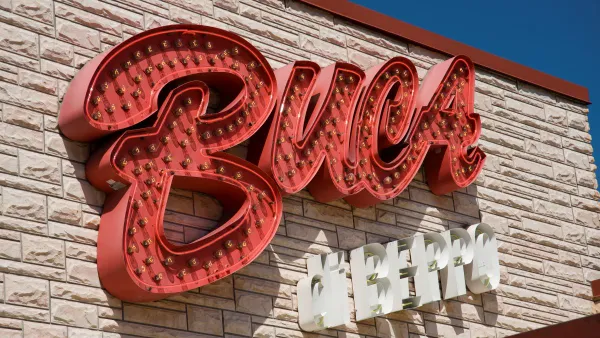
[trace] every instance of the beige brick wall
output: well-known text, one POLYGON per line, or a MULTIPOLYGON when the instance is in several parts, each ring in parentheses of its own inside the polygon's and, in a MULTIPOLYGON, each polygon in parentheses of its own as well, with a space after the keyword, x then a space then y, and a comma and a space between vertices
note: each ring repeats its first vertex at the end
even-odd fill
MULTIPOLYGON (((600 278, 600 210, 586 107, 548 91, 477 69, 476 110, 482 117, 483 129, 480 145, 489 156, 484 170, 473 186, 444 196, 432 196, 420 175, 401 196, 370 209, 353 209, 341 201, 327 205, 315 202, 306 192, 285 198, 284 219, 272 243, 255 262, 232 277, 206 287, 150 304, 129 304, 114 298, 101 289, 95 265, 97 232, 104 196, 85 181, 84 165, 92 146, 68 141, 57 132, 57 117, 61 99, 71 78, 92 56, 145 29, 178 22, 216 26, 241 34, 265 54, 275 69, 295 59, 310 59, 324 66, 336 60, 349 61, 365 68, 400 54, 414 61, 422 77, 429 67, 447 57, 400 40, 392 39, 293 1, 267 0, 56 0, 0 0, 0 337, 189 337, 220 336, 303 337, 297 324, 296 282, 306 274, 305 258, 313 254, 351 249, 369 242, 383 242, 421 232, 438 231, 483 220, 494 227, 500 241, 502 284, 494 293, 467 296, 321 332, 324 337, 391 336, 409 337, 428 336, 500 337, 590 314, 592 310, 590 280, 600 278)), ((205 197, 184 191, 172 195, 169 204, 174 216, 202 217, 207 229, 187 229, 175 223, 169 225, 172 240, 188 241, 214 225, 215 212, 201 207, 210 204, 205 197)))

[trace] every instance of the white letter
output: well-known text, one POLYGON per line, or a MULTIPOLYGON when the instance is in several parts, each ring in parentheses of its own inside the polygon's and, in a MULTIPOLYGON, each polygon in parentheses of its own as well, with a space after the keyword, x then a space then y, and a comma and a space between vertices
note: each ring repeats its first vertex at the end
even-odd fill
MULTIPOLYGON (((445 241, 441 235, 437 233, 428 233, 423 235, 426 253, 425 268, 426 274, 422 277, 417 275, 415 278, 416 296, 420 296, 420 304, 423 305, 435 301, 441 300, 439 284, 438 270, 445 268, 448 262, 449 251, 445 241)), ((414 256, 411 250, 411 257, 414 263, 414 256)), ((419 260, 419 264, 423 264, 423 260, 419 260)))
POLYGON ((457 297, 466 294, 465 276, 463 266, 472 262, 473 258, 473 243, 467 230, 460 228, 454 228, 441 234, 450 249, 450 257, 447 266, 441 272, 443 298, 446 299, 457 297))
POLYGON ((351 257, 350 261, 354 294, 354 299, 356 311, 356 320, 358 321, 391 312, 393 300, 390 293, 390 283, 387 276, 389 270, 387 257, 385 248, 381 244, 373 243, 351 251, 351 257))
POLYGON ((394 241, 385 245, 389 263, 389 271, 388 278, 390 282, 391 289, 391 293, 393 300, 392 308, 389 312, 399 311, 405 308, 410 308, 415 307, 418 302, 418 298, 410 296, 409 289, 409 278, 414 277, 417 271, 415 267, 409 267, 407 260, 407 254, 413 242, 412 238, 394 241))
POLYGON ((319 255, 313 256, 307 259, 308 277, 301 279, 298 283, 297 288, 298 300, 299 324, 302 329, 306 331, 314 331, 350 323, 350 315, 348 307, 347 290, 345 275, 345 269, 341 266, 344 261, 344 252, 338 252, 336 253, 319 255))
POLYGON ((488 225, 483 223, 473 225, 468 228, 468 232, 471 237, 474 244, 474 256, 471 264, 466 265, 465 272, 466 281, 470 291, 476 294, 479 294, 494 289, 499 285, 500 275, 499 262, 497 248, 497 242, 492 228, 488 225))

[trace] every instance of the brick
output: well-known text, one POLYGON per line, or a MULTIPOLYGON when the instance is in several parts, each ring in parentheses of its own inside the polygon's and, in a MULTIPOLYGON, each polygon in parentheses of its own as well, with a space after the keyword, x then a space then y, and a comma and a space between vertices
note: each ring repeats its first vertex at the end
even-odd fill
POLYGON ((501 284, 496 290, 496 294, 503 296, 520 300, 526 302, 538 304, 548 306, 558 306, 558 301, 556 296, 550 295, 543 293, 511 286, 501 284))
POLYGON ((573 150, 577 152, 583 153, 585 154, 592 155, 593 151, 592 145, 587 142, 584 142, 573 140, 569 138, 562 138, 562 146, 565 148, 573 150))
POLYGON ((29 179, 11 175, 4 174, 0 173, 0 186, 4 186, 23 190, 27 190, 32 192, 41 193, 49 195, 58 196, 62 194, 62 187, 57 185, 51 184, 29 179))
POLYGON ((235 302, 230 299, 226 299, 218 297, 213 297, 206 295, 196 294, 188 292, 179 294, 170 297, 170 300, 184 303, 193 305, 204 306, 229 310, 235 310, 235 302))
MULTIPOLYGON (((50 36, 54 35, 54 27, 51 25, 27 18, 27 17, 16 14, 10 12, 10 7, 5 11, 0 12, 0 21, 7 23, 5 24, 13 25, 20 28, 33 32, 50 36)), ((8 1, 9 6, 11 1, 8 1)))
POLYGON ((188 328, 192 331, 216 335, 223 335, 223 318, 221 310, 213 309, 189 305, 187 307, 188 328))
POLYGON ((568 165, 570 165, 580 169, 589 170, 591 168, 589 159, 587 155, 567 149, 564 149, 565 163, 568 165))
POLYGON ((407 324, 397 321, 386 319, 387 318, 376 317, 375 319, 377 331, 379 337, 408 337, 408 328, 407 324))
POLYGON ((444 209, 450 210, 454 210, 454 205, 453 200, 451 197, 443 195, 434 195, 433 193, 420 189, 409 187, 410 196, 411 200, 413 200, 425 204, 444 209))
POLYGON ((142 28, 143 17, 141 14, 119 7, 93 0, 65 0, 63 2, 69 5, 113 20, 118 21, 137 28, 142 28))
MULTIPOLYGON (((261 21, 261 18, 262 14, 260 10, 258 8, 244 4, 241 4, 239 8, 239 14, 243 16, 257 21, 261 21)), ((294 33, 296 32, 292 32, 290 33, 294 33)))
POLYGON ((39 323, 28 322, 24 322, 23 328, 24 336, 34 338, 67 338, 67 326, 54 325, 39 323))
POLYGON ((544 108, 540 108, 533 105, 528 104, 524 102, 516 100, 510 97, 505 98, 506 105, 506 109, 520 113, 537 119, 544 120, 546 119, 544 108))
POLYGON ((10 240, 0 239, 0 258, 10 259, 13 260, 20 261, 21 257, 21 245, 19 241, 14 241, 10 240))
POLYGON ((20 319, 36 321, 49 322, 49 311, 44 309, 5 304, 0 304, 0 316, 3 317, 20 319))
POLYGON ((287 298, 291 298, 292 288, 288 285, 283 284, 262 279, 258 279, 235 275, 234 277, 235 285, 236 289, 254 292, 272 296, 287 298))
POLYGON ((125 304, 124 307, 124 319, 128 321, 162 326, 165 327, 180 329, 186 329, 186 317, 185 313, 181 312, 167 310, 157 309, 135 305, 125 304))
POLYGON ((50 38, 44 36, 40 36, 40 56, 47 59, 63 64, 70 65, 73 63, 74 57, 74 49, 70 44, 62 42, 62 41, 50 38))
POLYGON ((96 245, 98 235, 98 231, 93 230, 65 224, 53 222, 49 222, 48 226, 49 228, 49 235, 53 237, 85 244, 96 245))
POLYGON ((1 154, 0 155, 0 172, 4 172, 13 175, 18 175, 18 159, 17 157, 1 154))
POLYGON ((590 211, 599 212, 600 212, 600 204, 597 200, 592 200, 575 196, 571 196, 571 202, 574 208, 575 207, 585 209, 590 211))
POLYGON ((572 208, 574 217, 576 223, 585 225, 589 227, 600 228, 600 218, 598 213, 576 208, 572 208))
POLYGON ((53 24, 53 5, 51 0, 34 0, 30 1, 22 0, 13 0, 13 11, 16 13, 35 20, 44 22, 49 24, 53 24))
POLYGON ((367 244, 365 234, 364 232, 346 228, 341 226, 337 228, 338 242, 341 249, 349 250, 357 248, 367 244))
POLYGON ((69 327, 68 330, 69 338, 102 338, 102 332, 97 331, 93 330, 84 329, 69 327))
POLYGON ((34 58, 38 58, 38 38, 37 34, 0 22, 0 44, 3 48, 22 55, 34 58))
POLYGON ((70 282, 91 286, 100 287, 100 283, 98 275, 97 268, 96 264, 88 262, 80 261, 72 259, 66 259, 67 280, 70 282))
POLYGON ((22 333, 22 332, 19 327, 19 330, 10 329, 0 328, 0 335, 5 338, 21 338, 23 334, 22 333))
POLYGON ((251 317, 248 315, 227 311, 223 311, 224 330, 225 332, 244 336, 251 336, 252 329, 251 328, 251 317))
POLYGON ((53 299, 51 307, 51 321, 55 323, 87 328, 98 328, 98 315, 96 306, 82 303, 58 299, 53 299))
POLYGON ((570 207, 566 207, 555 204, 535 199, 533 201, 533 211, 540 214, 545 215, 552 217, 556 217, 560 219, 568 220, 572 220, 573 218, 572 212, 570 207))
POLYGON ((526 218, 523 218, 522 221, 523 230, 524 230, 539 234, 546 236, 553 237, 558 239, 562 239, 563 235, 562 228, 551 224, 545 223, 539 221, 526 218))
MULTIPOLYGON (((0 49, 0 62, 4 63, 8 65, 15 65, 25 69, 34 70, 39 70, 40 66, 39 65, 39 61, 26 57, 6 51, 0 49)), ((0 12, 1 14, 6 12, 0 12)))
POLYGON ((328 58, 332 59, 336 61, 347 61, 348 57, 346 49, 336 45, 302 34, 300 34, 300 49, 328 58))
POLYGON ((553 169, 552 167, 540 164, 520 158, 521 157, 513 157, 513 164, 515 169, 522 170, 526 172, 544 177, 551 179, 554 177, 553 169))
POLYGON ((578 267, 574 267, 554 262, 546 261, 545 260, 544 265, 545 275, 578 282, 583 282, 583 274, 582 269, 578 267))
POLYGON ((505 266, 513 267, 518 269, 532 272, 543 273, 543 265, 541 262, 530 259, 525 258, 521 258, 516 256, 499 253, 499 259, 501 264, 505 266))
POLYGON ((592 314, 592 307, 593 303, 591 301, 567 295, 563 295, 559 294, 558 296, 560 308, 585 314, 592 314))
POLYGON ((95 188, 90 184, 86 181, 80 180, 73 178, 67 177, 63 177, 63 184, 65 191, 65 198, 92 205, 102 206, 105 198, 105 194, 95 188))
MULTIPOLYGON (((101 331, 108 332, 113 332, 123 334, 121 335, 117 334, 113 337, 125 337, 131 335, 151 337, 186 338, 198 338, 199 334, 151 325, 145 325, 128 322, 109 319, 101 319, 99 321, 99 327, 101 331)), ((107 333, 104 333, 105 338, 107 333)))
POLYGON ((23 261, 59 267, 65 267, 65 253, 63 241, 39 236, 27 235, 22 235, 23 261))
POLYGON ((91 304, 115 307, 121 307, 121 301, 111 295, 106 291, 99 288, 73 284, 69 284, 61 282, 56 282, 52 281, 50 284, 51 296, 68 300, 78 301, 91 304))
POLYGON ((226 9, 232 12, 236 13, 238 10, 240 5, 239 0, 215 0, 214 2, 214 6, 215 6, 226 9))
POLYGON ((46 197, 42 195, 32 193, 8 188, 3 188, 3 202, 1 210, 3 215, 7 216, 11 216, 38 221, 46 221, 46 197))
POLYGON ((584 229, 582 226, 566 223, 562 225, 562 231, 564 235, 564 240, 567 241, 575 243, 584 244, 585 244, 585 238, 584 229))
POLYGON ((170 20, 162 17, 153 15, 146 13, 144 14, 145 18, 145 29, 150 29, 159 27, 174 24, 170 20))
POLYGON ((95 246, 91 246, 77 243, 70 242, 66 242, 65 245, 66 257, 73 258, 90 261, 92 262, 96 262, 97 256, 97 251, 95 246))
POLYGON ((100 35, 98 31, 69 21, 57 18, 56 21, 56 25, 57 37, 61 40, 75 45, 93 50, 100 50, 100 35))
MULTIPOLYGON (((209 0, 169 0, 165 1, 180 7, 192 12, 202 14, 206 16, 212 16, 214 12, 213 2, 209 0)), ((213 26, 215 26, 211 24, 207 24, 205 21, 203 24, 213 26)))
POLYGON ((42 133, 37 132, 32 130, 17 126, 0 122, 0 142, 26 149, 39 151, 43 150, 43 146, 44 142, 42 133))
POLYGON ((18 76, 18 80, 20 85, 28 88, 49 94, 56 94, 57 90, 57 80, 53 78, 42 75, 41 74, 25 70, 20 70, 18 76))
POLYGON ((350 211, 335 207, 332 207, 321 203, 306 201, 305 199, 303 207, 305 216, 308 217, 339 225, 351 227, 353 223, 352 220, 352 215, 351 211, 350 211))
POLYGON ((272 302, 270 297, 262 295, 240 291, 236 291, 235 297, 236 303, 236 311, 241 312, 248 313, 254 315, 269 317, 273 315, 273 307, 272 302))
POLYGON ((4 105, 3 114, 3 121, 13 125, 16 125, 25 128, 35 130, 42 130, 42 125, 43 115, 29 110, 14 106, 8 105, 4 105))
POLYGON ((49 282, 45 280, 9 274, 6 274, 4 282, 5 284, 5 298, 7 303, 43 308, 49 308, 50 299, 49 298, 49 282))
POLYGON ((538 142, 529 140, 525 140, 525 151, 531 154, 558 161, 564 162, 565 156, 562 149, 538 142))
POLYGON ((48 60, 42 59, 40 64, 40 68, 42 73, 53 77, 65 80, 69 80, 73 78, 75 74, 75 68, 48 60))
POLYGON ((286 11, 291 14, 295 16, 303 18, 321 25, 329 26, 333 26, 333 14, 329 13, 304 4, 297 1, 292 1, 287 4, 286 11))
POLYGON ((337 247, 338 246, 336 233, 302 225, 294 223, 286 223, 287 236, 294 238, 298 238, 304 240, 322 244, 329 246, 337 247))
POLYGON ((261 36, 265 37, 270 40, 296 47, 298 46, 298 35, 289 33, 275 27, 263 24, 252 19, 236 15, 232 15, 231 13, 216 7, 214 10, 215 19, 219 20, 226 23, 261 36))
POLYGON ((82 218, 81 204, 73 202, 58 198, 48 197, 48 219, 54 221, 77 225, 81 224, 82 218))
POLYGON ((589 131, 589 125, 587 116, 569 111, 567 111, 568 126, 579 130, 585 131, 589 131))
POLYGON ((109 33, 118 36, 122 35, 122 28, 119 22, 108 20, 97 15, 87 12, 68 6, 61 4, 56 4, 55 11, 56 16, 91 28, 109 33))
POLYGON ((0 96, 4 102, 7 102, 21 107, 39 111, 46 114, 56 115, 58 110, 57 100, 56 96, 42 93, 38 91, 21 87, 8 83, 0 82, 0 96))
POLYGON ((169 18, 174 21, 179 23, 186 24, 198 24, 202 22, 202 17, 200 14, 194 13, 179 7, 175 6, 169 6, 169 18))
POLYGON ((4 272, 17 274, 53 280, 65 280, 65 273, 63 269, 49 267, 32 264, 17 262, 8 260, 0 259, 0 272, 4 272))
POLYGON ((44 132, 45 145, 45 152, 54 155, 80 162, 86 161, 89 155, 89 146, 78 142, 74 142, 67 139, 56 133, 44 132))
POLYGON ((519 197, 514 195, 501 192, 495 190, 482 187, 477 187, 477 191, 476 194, 479 199, 483 199, 487 200, 507 206, 524 210, 532 211, 532 201, 529 199, 519 197))
POLYGON ((61 179, 60 174, 60 160, 57 158, 27 151, 19 150, 19 163, 21 176, 32 178, 53 183, 60 183, 61 179))

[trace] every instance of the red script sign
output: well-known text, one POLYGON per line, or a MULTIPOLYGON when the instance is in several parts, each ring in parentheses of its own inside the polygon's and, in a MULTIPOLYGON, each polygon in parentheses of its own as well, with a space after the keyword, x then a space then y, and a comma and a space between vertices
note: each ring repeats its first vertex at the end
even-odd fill
POLYGON ((329 201, 343 197, 354 206, 368 206, 396 196, 406 188, 423 163, 431 191, 441 194, 470 185, 482 168, 486 155, 478 148, 469 146, 477 141, 481 129, 478 115, 473 113, 474 68, 468 57, 455 57, 431 68, 419 90, 416 69, 407 58, 396 57, 365 72, 350 64, 338 62, 322 70, 313 62, 299 61, 274 72, 262 54, 239 36, 219 29, 194 25, 176 25, 149 30, 133 37, 90 61, 74 78, 65 96, 59 117, 60 130, 71 139, 88 142, 102 138, 103 143, 86 164, 87 178, 94 186, 108 193, 101 220, 98 248, 98 269, 103 286, 119 299, 130 301, 150 301, 202 286, 233 273, 257 257, 274 236, 282 214, 281 192, 290 194, 307 187, 318 201, 329 201), (164 235, 163 220, 167 200, 171 187, 199 191, 212 195, 222 203, 226 219, 214 231, 194 242, 181 246, 170 243, 164 235), (255 134, 250 143, 250 159, 259 166, 222 152, 247 140, 255 134), (209 88, 219 93, 219 100, 227 103, 217 113, 206 113, 210 98, 209 88))

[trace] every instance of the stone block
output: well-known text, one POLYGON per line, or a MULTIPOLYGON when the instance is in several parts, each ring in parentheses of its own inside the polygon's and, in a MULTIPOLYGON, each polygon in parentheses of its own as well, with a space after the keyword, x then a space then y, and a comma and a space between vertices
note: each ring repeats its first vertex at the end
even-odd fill
POLYGON ((65 267, 65 257, 64 242, 61 240, 53 239, 45 237, 23 234, 22 239, 23 261, 28 262, 59 267, 65 267))
POLYGON ((77 225, 81 225, 82 216, 81 205, 78 203, 62 199, 52 197, 48 197, 48 219, 54 221, 77 225))
MULTIPOLYGON (((43 118, 42 114, 31 110, 18 107, 10 105, 4 105, 3 112, 3 121, 7 123, 21 127, 38 131, 42 129, 43 118)), ((18 136, 19 135, 14 135, 16 141, 18 136)), ((34 135, 39 136, 39 134, 27 134, 30 135, 34 135)))
POLYGON ((60 183, 61 179, 60 170, 60 161, 58 158, 40 154, 38 153, 20 150, 19 155, 20 174, 22 176, 53 183, 60 183))
POLYGON ((236 290, 242 290, 254 292, 277 297, 291 298, 292 289, 290 285, 283 284, 262 279, 251 278, 244 276, 238 275, 234 275, 234 278, 236 290))
POLYGON ((251 336, 252 331, 251 326, 251 316, 247 315, 228 311, 224 311, 223 315, 224 325, 224 329, 225 333, 230 333, 245 336, 251 336))
POLYGON ((20 190, 12 189, 4 187, 2 190, 2 197, 3 201, 2 206, 2 214, 6 216, 12 216, 37 221, 46 221, 46 196, 20 190))
POLYGON ((311 218, 316 219, 334 224, 348 227, 352 227, 353 224, 352 213, 351 211, 340 208, 329 206, 328 205, 316 202, 304 200, 303 202, 304 216, 311 218))
POLYGON ((271 297, 258 294, 245 292, 236 290, 235 294, 236 306, 236 310, 239 312, 249 313, 249 314, 267 317, 271 317, 273 314, 273 307, 271 297))
POLYGON ((98 275, 97 268, 96 264, 72 259, 67 259, 67 280, 74 283, 98 287, 100 287, 100 283, 98 275))
POLYGON ((19 261, 21 260, 21 244, 19 241, 0 239, 0 258, 2 258, 19 261))
POLYGON ((69 241, 73 241, 85 244, 96 245, 98 237, 98 231, 60 223, 52 222, 48 222, 49 236, 62 239, 69 241))
MULTIPOLYGON (((165 327, 186 330, 186 314, 183 312, 159 309, 129 304, 124 304, 124 319, 128 321, 161 326, 165 327)), ((211 321, 207 321, 206 323, 198 322, 199 325, 205 324, 211 321)))
POLYGON ((65 325, 88 328, 98 328, 98 315, 97 306, 93 305, 59 299, 53 299, 51 306, 51 319, 52 323, 65 324, 65 325))
POLYGON ((223 335, 223 316, 221 310, 189 305, 187 307, 188 328, 192 331, 216 335, 223 335))
POLYGON ((5 287, 5 299, 7 303, 43 308, 49 308, 50 299, 49 296, 49 282, 46 280, 10 274, 6 274, 4 279, 5 287))

